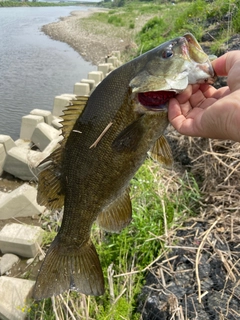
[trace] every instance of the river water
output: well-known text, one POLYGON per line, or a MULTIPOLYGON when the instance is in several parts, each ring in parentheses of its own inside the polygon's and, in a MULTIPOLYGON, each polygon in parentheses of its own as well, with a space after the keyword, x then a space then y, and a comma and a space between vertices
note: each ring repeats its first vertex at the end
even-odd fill
POLYGON ((71 6, 67 7, 34 7, 0 8, 0 134, 6 134, 11 136, 15 140, 19 138, 21 122, 22 116, 27 115, 31 110, 36 108, 48 110, 52 111, 54 96, 65 93, 73 93, 73 86, 83 78, 86 78, 89 71, 96 70, 96 67, 87 62, 67 44, 57 41, 51 39, 41 31, 41 26, 56 21, 61 17, 69 15, 71 11, 80 10, 88 10, 88 8, 83 6, 71 6))

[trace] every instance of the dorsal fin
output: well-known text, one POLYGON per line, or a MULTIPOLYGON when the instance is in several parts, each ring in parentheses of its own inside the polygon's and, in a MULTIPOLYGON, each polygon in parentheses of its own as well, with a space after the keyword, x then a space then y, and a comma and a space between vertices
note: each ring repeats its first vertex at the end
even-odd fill
POLYGON ((64 114, 61 119, 63 119, 61 123, 63 127, 62 128, 62 134, 64 138, 61 144, 63 146, 64 146, 69 135, 72 130, 74 125, 80 114, 81 114, 87 103, 89 98, 88 96, 78 96, 73 100, 71 100, 69 105, 64 111, 63 109, 64 114))
POLYGON ((43 205, 50 209, 57 209, 61 208, 64 204, 64 192, 61 183, 61 178, 62 170, 61 166, 62 158, 62 150, 63 150, 68 137, 76 121, 82 112, 89 98, 85 96, 78 96, 77 98, 71 101, 69 107, 68 105, 64 111, 62 126, 63 124, 62 131, 63 139, 60 144, 60 147, 56 150, 49 156, 40 163, 38 167, 40 170, 38 177, 38 191, 37 200, 40 205, 43 205))
POLYGON ((155 160, 162 164, 167 168, 172 168, 173 162, 173 158, 171 149, 168 142, 164 136, 162 135, 155 143, 151 150, 150 151, 150 156, 155 160))
POLYGON ((119 232, 129 224, 132 218, 132 209, 131 202, 129 194, 129 189, 131 188, 127 188, 120 197, 119 197, 110 204, 104 211, 99 214, 97 218, 97 222, 101 228, 105 230, 106 231, 118 233, 119 232))

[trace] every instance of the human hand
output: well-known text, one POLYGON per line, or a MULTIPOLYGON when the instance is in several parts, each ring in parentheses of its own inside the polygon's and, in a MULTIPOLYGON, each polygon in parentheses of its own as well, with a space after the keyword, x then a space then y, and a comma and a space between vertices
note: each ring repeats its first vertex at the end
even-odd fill
POLYGON ((178 132, 185 135, 203 137, 222 139, 230 139, 236 141, 240 141, 240 50, 229 52, 213 61, 212 64, 215 71, 218 76, 227 76, 227 87, 216 89, 210 85, 204 84, 189 85, 186 90, 169 101, 168 116, 170 122, 178 132))

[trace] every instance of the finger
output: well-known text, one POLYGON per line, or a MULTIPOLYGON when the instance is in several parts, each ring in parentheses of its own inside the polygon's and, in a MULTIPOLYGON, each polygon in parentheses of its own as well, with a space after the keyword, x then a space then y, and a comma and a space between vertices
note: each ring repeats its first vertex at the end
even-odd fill
POLYGON ((176 96, 176 98, 180 105, 181 104, 186 103, 189 99, 191 97, 192 93, 193 86, 192 85, 188 85, 188 87, 181 93, 176 96))
POLYGON ((227 76, 229 72, 232 68, 234 64, 240 61, 240 50, 235 50, 226 53, 218 58, 212 61, 212 65, 215 71, 218 76, 227 76))

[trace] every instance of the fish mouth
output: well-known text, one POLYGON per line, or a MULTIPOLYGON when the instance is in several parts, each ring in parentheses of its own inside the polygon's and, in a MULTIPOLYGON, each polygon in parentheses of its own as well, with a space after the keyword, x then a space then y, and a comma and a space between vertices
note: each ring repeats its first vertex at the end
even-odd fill
POLYGON ((172 98, 176 96, 177 93, 174 91, 150 91, 148 92, 141 92, 137 94, 137 97, 140 104, 146 108, 150 110, 157 111, 166 110, 166 105, 168 101, 172 98))
POLYGON ((213 84, 216 80, 217 77, 211 64, 208 56, 203 50, 202 48, 196 39, 191 33, 186 33, 180 40, 182 47, 182 52, 185 59, 194 61, 198 64, 198 68, 210 76, 205 82, 209 84, 213 84))

